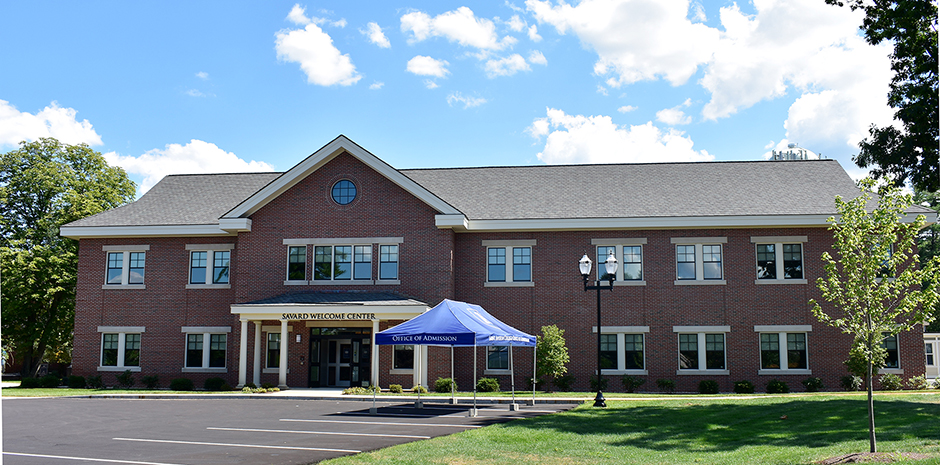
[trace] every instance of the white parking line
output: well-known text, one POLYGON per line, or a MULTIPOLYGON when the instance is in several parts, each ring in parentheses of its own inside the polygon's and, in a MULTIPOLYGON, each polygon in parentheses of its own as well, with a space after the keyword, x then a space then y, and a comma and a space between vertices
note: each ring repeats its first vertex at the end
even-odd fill
POLYGON ((480 428, 483 426, 475 425, 436 424, 432 423, 423 424, 415 423, 376 422, 372 421, 351 421, 347 420, 343 421, 337 420, 325 420, 303 419, 281 419, 278 421, 293 422, 329 423, 350 424, 379 425, 392 426, 430 427, 472 428, 480 428))
POLYGON ((423 439, 430 439, 430 436, 403 435, 387 434, 354 433, 350 432, 334 432, 312 431, 282 430, 262 429, 240 428, 212 427, 207 427, 208 430, 234 431, 257 432, 285 433, 304 434, 332 435, 351 436, 381 437, 398 438, 423 439))
POLYGON ((74 460, 125 464, 140 465, 181 465, 179 464, 174 464, 153 462, 135 461, 126 460, 104 459, 99 458, 79 457, 59 456, 53 455, 31 454, 25 453, 3 452, 3 455, 7 455, 27 457, 31 457, 49 459, 74 460))
POLYGON ((360 450, 350 450, 322 448, 301 447, 279 446, 263 445, 241 444, 219 443, 188 441, 166 440, 131 438, 112 438, 113 440, 122 441, 148 442, 159 443, 180 444, 201 445, 216 446, 253 448, 274 449, 300 450, 336 452, 347 453, 360 453, 360 450))

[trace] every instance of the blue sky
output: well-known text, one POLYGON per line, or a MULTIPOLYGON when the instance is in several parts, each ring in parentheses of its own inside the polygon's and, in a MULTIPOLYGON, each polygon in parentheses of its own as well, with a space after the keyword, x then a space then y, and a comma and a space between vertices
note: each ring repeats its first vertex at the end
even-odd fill
POLYGON ((871 47, 858 34, 861 15, 814 0, 705 1, 615 0, 564 3, 553 0, 519 0, 500 2, 405 2, 0 2, 0 64, 0 151, 12 150, 20 141, 52 136, 69 143, 85 142, 125 169, 144 191, 168 173, 286 170, 341 133, 397 168, 576 163, 760 160, 791 142, 838 161, 856 178, 864 173, 850 160, 870 124, 889 125, 892 113, 885 99, 890 78, 889 45, 871 47))

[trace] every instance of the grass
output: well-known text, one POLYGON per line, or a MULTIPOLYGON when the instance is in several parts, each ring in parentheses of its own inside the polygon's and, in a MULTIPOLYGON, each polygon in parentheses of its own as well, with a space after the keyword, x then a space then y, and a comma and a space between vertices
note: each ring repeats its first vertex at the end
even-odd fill
MULTIPOLYGON (((568 412, 521 420, 323 462, 332 465, 367 464, 533 464, 550 463, 573 464, 808 464, 831 457, 868 450, 865 394, 824 395, 719 399, 703 397, 692 399, 609 401, 607 409, 594 409, 589 403, 568 412)), ((894 463, 940 464, 940 394, 901 394, 876 396, 876 429, 880 452, 911 452, 927 454, 932 458, 921 461, 902 461, 894 463)))

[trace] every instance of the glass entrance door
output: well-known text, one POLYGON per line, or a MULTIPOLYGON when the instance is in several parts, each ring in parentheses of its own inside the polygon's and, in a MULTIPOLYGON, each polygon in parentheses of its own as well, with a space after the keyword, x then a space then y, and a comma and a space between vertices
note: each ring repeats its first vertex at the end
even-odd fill
POLYGON ((308 387, 367 387, 371 385, 371 328, 311 328, 310 335, 309 368, 308 387))

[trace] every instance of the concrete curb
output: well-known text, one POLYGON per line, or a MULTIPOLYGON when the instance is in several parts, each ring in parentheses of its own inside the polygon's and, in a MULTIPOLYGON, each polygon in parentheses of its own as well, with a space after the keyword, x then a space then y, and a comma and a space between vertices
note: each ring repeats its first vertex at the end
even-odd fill
MULTIPOLYGON (((170 400, 235 399, 256 400, 263 399, 321 401, 347 401, 372 402, 374 397, 368 396, 351 395, 335 396, 311 395, 279 395, 272 393, 246 394, 242 393, 222 394, 151 394, 98 394, 71 396, 49 397, 47 398, 104 399, 149 399, 170 400)), ((477 397, 476 403, 490 405, 513 404, 532 405, 532 398, 516 397, 515 402, 510 398, 477 397)), ((472 406, 474 402, 472 397, 456 397, 457 404, 452 404, 450 397, 421 397, 421 402, 428 404, 437 404, 467 406, 472 406)), ((536 405, 543 404, 580 404, 594 399, 576 398, 536 398, 536 405)), ((376 403, 413 403, 418 401, 418 397, 380 396, 375 398, 376 403)), ((6 397, 11 400, 16 397, 6 397)), ((29 397, 33 399, 40 397, 29 397)))

